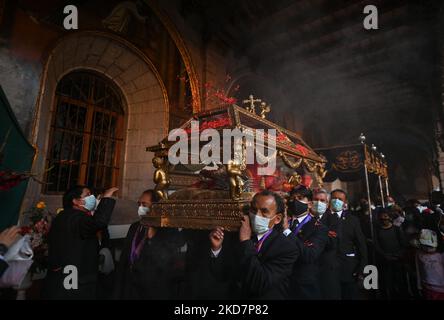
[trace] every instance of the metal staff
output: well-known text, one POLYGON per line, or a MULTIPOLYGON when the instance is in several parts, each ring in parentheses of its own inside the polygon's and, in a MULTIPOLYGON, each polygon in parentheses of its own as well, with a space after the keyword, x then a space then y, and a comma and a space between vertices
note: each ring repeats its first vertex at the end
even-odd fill
MULTIPOLYGON (((370 229, 370 233, 372 244, 374 244, 374 237, 373 218, 371 204, 369 181, 367 163, 367 159, 364 159, 364 166, 366 185, 367 194, 368 208, 369 215, 370 229)), ((365 149, 366 148, 365 141, 365 137, 363 133, 362 132, 359 138, 364 149, 364 154, 366 154, 365 149)), ((375 251, 373 248, 372 252, 373 262, 374 264, 375 258, 375 251)))
POLYGON ((381 177, 382 176, 378 175, 379 184, 380 192, 381 196, 382 206, 385 207, 384 195, 383 194, 383 189, 381 177))
POLYGON ((385 160, 385 156, 382 152, 380 155, 383 161, 384 175, 386 177, 384 177, 386 192, 386 196, 388 197, 390 195, 389 190, 388 181, 387 166, 387 162, 385 160))

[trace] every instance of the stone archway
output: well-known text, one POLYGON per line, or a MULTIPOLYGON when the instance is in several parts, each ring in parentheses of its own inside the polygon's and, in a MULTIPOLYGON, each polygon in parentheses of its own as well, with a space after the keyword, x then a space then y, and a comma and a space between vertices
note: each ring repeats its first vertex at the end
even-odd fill
MULTIPOLYGON (((78 32, 62 38, 55 44, 48 57, 41 80, 41 87, 33 122, 32 143, 37 147, 38 153, 34 162, 33 171, 40 174, 39 178, 43 179, 48 146, 50 122, 53 114, 55 90, 58 82, 65 75, 75 70, 83 69, 96 71, 113 81, 120 89, 125 101, 125 135, 124 150, 122 154, 122 172, 120 176, 120 198, 128 200, 135 200, 143 189, 153 186, 152 181, 153 169, 151 163, 152 154, 145 151, 146 146, 158 143, 167 133, 168 127, 168 100, 166 90, 157 71, 149 59, 139 50, 123 39, 103 32, 78 32)), ((48 207, 54 202, 60 207, 61 196, 46 196, 41 194, 41 186, 35 182, 31 182, 28 187, 26 199, 24 206, 25 210, 33 202, 42 197, 48 201, 48 207)))

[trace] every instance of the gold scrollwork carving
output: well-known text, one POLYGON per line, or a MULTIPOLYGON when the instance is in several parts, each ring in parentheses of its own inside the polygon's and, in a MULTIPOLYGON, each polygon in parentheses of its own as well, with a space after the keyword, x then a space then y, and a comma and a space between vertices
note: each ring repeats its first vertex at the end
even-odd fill
POLYGON ((305 166, 308 170, 310 172, 314 172, 316 169, 318 165, 314 162, 307 159, 303 159, 303 161, 305 165, 305 166))
POLYGON ((299 174, 295 172, 289 177, 288 182, 292 187, 295 187, 302 183, 302 178, 299 174))
POLYGON ((279 157, 280 155, 282 159, 285 164, 289 167, 293 169, 299 168, 302 163, 303 159, 304 158, 299 158, 298 160, 294 161, 290 160, 282 151, 279 151, 279 157))

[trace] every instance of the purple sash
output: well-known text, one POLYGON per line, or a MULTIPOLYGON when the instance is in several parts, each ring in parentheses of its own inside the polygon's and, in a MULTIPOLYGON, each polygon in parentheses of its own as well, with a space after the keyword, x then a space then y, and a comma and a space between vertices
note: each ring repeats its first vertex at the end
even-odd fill
POLYGON ((310 221, 312 217, 311 216, 309 213, 301 222, 302 223, 299 223, 294 232, 296 233, 294 234, 298 234, 298 233, 303 226, 310 221))
POLYGON ((258 254, 261 249, 263 243, 268 237, 271 233, 272 233, 273 229, 271 229, 265 233, 261 239, 257 242, 255 246, 256 247, 256 251, 258 254))
POLYGON ((130 257, 130 264, 132 265, 139 257, 145 241, 147 229, 143 226, 139 226, 133 238, 132 243, 130 257))

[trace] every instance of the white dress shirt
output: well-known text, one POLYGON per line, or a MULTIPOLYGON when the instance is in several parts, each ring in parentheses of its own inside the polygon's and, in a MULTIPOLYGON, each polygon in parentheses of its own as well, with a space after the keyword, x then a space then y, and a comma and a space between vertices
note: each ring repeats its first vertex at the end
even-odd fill
POLYGON ((343 211, 344 210, 342 210, 338 212, 332 212, 337 214, 339 218, 341 218, 343 211))
POLYGON ((220 249, 219 247, 219 249, 215 251, 212 249, 211 250, 212 257, 217 258, 222 249, 222 245, 220 249))

